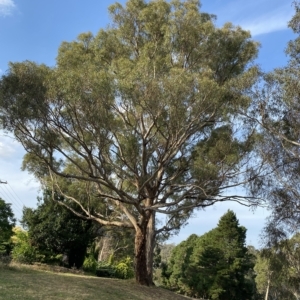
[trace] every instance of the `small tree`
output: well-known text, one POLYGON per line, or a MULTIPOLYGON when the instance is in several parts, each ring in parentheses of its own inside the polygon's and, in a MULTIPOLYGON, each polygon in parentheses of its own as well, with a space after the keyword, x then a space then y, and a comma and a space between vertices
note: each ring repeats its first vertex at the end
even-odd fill
POLYGON ((80 34, 77 41, 68 43, 64 42, 59 49, 56 66, 52 68, 30 62, 11 64, 8 74, 3 76, 0 83, 0 114, 4 128, 13 131, 17 140, 21 142, 28 154, 27 158, 37 166, 31 169, 48 188, 77 205, 81 212, 62 202, 66 206, 80 217, 98 222, 103 225, 129 227, 135 229, 135 273, 137 282, 146 285, 152 284, 153 253, 156 235, 178 229, 186 222, 194 209, 211 205, 219 201, 229 200, 253 204, 253 198, 224 194, 225 189, 251 181, 256 176, 252 165, 248 165, 254 137, 244 130, 237 135, 236 131, 242 124, 239 112, 246 111, 251 100, 245 95, 257 78, 257 68, 250 65, 257 53, 257 43, 250 41, 250 33, 228 23, 218 29, 214 24, 214 16, 200 12, 199 0, 148 1, 140 0, 129 0, 124 8, 120 3, 109 7, 114 25, 94 36, 90 33, 80 34), (87 197, 79 198, 69 193, 68 186, 80 182, 87 185, 87 197), (113 214, 104 214, 93 210, 88 197, 93 191, 99 201, 113 214), (165 214, 165 222, 160 228, 156 222, 157 214, 165 214))

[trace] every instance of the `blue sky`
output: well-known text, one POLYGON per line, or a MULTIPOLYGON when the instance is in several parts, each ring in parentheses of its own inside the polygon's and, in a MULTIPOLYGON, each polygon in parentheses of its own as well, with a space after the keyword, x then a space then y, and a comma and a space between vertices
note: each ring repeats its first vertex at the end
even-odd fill
MULTIPOLYGON (((89 31, 96 33, 100 28, 104 28, 110 23, 107 7, 115 2, 110 0, 89 0, 85 1, 77 0, 0 0, 0 77, 8 68, 8 62, 29 60, 54 66, 58 48, 62 41, 70 41, 75 39, 79 33, 89 31)), ((294 38, 291 30, 287 28, 287 24, 293 14, 292 0, 254 0, 250 1, 240 0, 202 0, 202 11, 217 15, 217 25, 220 26, 226 22, 230 22, 252 32, 253 39, 261 43, 260 52, 256 62, 265 72, 284 65, 287 59, 284 52, 288 41, 294 38)), ((23 205, 31 207, 35 206, 38 193, 38 183, 28 174, 20 170, 24 152, 18 143, 0 131, 0 180, 7 181, 8 185, 0 184, 0 197, 11 203, 16 216, 20 218, 23 205)), ((180 234, 170 241, 178 243, 193 233, 200 235, 216 226, 219 219, 229 208, 235 211, 241 224, 248 228, 247 242, 258 247, 259 243, 259 235, 268 214, 268 210, 260 208, 253 212, 246 208, 231 203, 219 204, 206 210, 196 213, 187 226, 181 230, 180 234)), ((123 0, 117 2, 126 3, 123 0)))

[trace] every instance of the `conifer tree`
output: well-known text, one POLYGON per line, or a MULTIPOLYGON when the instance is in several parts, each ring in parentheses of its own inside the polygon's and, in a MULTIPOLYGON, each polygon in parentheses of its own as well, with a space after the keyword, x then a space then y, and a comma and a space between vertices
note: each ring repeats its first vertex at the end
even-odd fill
POLYGON ((240 226, 234 212, 229 210, 226 214, 221 217, 217 227, 202 236, 198 237, 194 235, 190 236, 188 240, 181 243, 173 250, 167 273, 167 280, 169 287, 185 294, 195 297, 201 297, 207 299, 229 300, 252 299, 257 292, 253 286, 254 280, 252 270, 254 266, 252 257, 245 245, 246 237, 246 227, 240 226))

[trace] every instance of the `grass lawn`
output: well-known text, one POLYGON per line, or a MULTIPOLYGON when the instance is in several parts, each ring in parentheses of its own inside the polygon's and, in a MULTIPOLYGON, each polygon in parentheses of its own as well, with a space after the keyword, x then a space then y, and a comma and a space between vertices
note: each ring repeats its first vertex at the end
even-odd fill
POLYGON ((60 299, 69 300, 86 299, 109 300, 124 300, 122 299, 143 300, 155 299, 164 300, 186 300, 187 298, 157 287, 143 287, 136 285, 133 280, 125 280, 102 278, 66 273, 58 273, 42 270, 28 266, 15 266, 11 267, 0 267, 0 299, 22 300, 37 299, 60 299))

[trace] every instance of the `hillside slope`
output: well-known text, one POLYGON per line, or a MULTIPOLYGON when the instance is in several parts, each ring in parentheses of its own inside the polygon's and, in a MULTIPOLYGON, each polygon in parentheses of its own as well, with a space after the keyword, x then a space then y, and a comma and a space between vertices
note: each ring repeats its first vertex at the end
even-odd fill
POLYGON ((28 267, 13 267, 9 268, 0 268, 0 299, 6 300, 13 299, 13 300, 20 299, 24 300, 39 299, 45 299, 50 300, 54 299, 75 300, 89 299, 106 300, 148 300, 152 299, 171 300, 182 300, 191 299, 173 293, 167 290, 155 287, 145 287, 136 285, 134 281, 92 277, 91 276, 77 275, 66 273, 56 273, 43 270, 39 270, 28 267))

